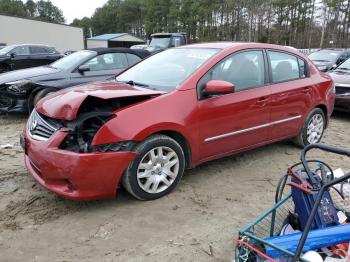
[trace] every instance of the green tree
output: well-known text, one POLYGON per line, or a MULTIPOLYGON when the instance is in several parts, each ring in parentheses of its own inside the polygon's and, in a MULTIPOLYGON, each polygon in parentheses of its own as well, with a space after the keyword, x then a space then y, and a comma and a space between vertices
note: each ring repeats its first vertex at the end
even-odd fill
POLYGON ((31 17, 35 17, 37 14, 37 4, 32 0, 27 0, 26 4, 25 5, 25 6, 27 10, 28 15, 31 17))
POLYGON ((42 20, 50 22, 63 23, 65 22, 65 17, 64 19, 63 13, 59 8, 52 4, 53 3, 49 0, 47 1, 41 0, 36 3, 37 6, 38 18, 42 20))
POLYGON ((83 28, 85 38, 89 38, 90 36, 90 29, 92 26, 91 19, 87 17, 83 17, 82 19, 74 19, 72 23, 70 24, 73 26, 75 26, 83 28))
POLYGON ((24 3, 20 0, 0 0, 0 14, 13 16, 26 17, 27 15, 26 7, 25 7, 24 3))

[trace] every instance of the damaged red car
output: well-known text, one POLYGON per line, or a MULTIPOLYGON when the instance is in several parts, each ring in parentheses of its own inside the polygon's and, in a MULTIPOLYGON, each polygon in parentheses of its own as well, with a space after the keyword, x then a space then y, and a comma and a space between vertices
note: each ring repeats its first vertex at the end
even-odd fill
POLYGON ((197 44, 170 49, 152 56, 121 73, 111 80, 104 82, 98 82, 66 89, 41 99, 28 120, 21 138, 21 143, 25 151, 25 163, 28 170, 38 183, 51 191, 69 199, 85 200, 115 198, 117 188, 121 185, 136 198, 143 200, 157 199, 171 192, 179 182, 185 169, 193 167, 201 163, 285 139, 292 139, 302 146, 320 141, 332 113, 335 96, 333 83, 330 77, 322 73, 302 54, 290 48, 273 45, 253 43, 223 43, 197 44))

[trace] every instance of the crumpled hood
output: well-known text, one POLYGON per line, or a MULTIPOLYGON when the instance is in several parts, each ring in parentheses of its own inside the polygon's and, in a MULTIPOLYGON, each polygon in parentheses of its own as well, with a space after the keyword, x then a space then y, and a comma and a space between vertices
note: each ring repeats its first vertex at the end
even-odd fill
POLYGON ((350 71, 348 70, 344 70, 339 69, 329 72, 329 74, 332 78, 336 86, 338 84, 344 85, 346 85, 350 86, 350 71))
POLYGON ((27 79, 31 80, 31 78, 39 76, 41 76, 58 73, 60 70, 46 66, 40 66, 42 67, 37 67, 26 69, 11 71, 0 75, 0 85, 10 82, 27 79))
POLYGON ((77 86, 76 87, 68 88, 50 95, 39 101, 36 107, 37 111, 51 118, 67 120, 74 120, 77 116, 78 111, 81 105, 87 97, 93 97, 107 100, 108 99, 131 97, 140 97, 144 96, 148 97, 162 94, 165 92, 141 88, 122 83, 117 83, 113 81, 107 82, 99 82, 77 86))

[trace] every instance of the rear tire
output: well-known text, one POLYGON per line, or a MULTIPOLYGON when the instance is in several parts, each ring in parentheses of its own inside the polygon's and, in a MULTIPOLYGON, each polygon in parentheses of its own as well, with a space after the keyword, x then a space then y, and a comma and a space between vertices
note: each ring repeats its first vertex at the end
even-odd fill
POLYGON ((136 157, 129 165, 122 179, 122 183, 125 189, 136 198, 140 200, 153 200, 161 197, 171 192, 179 182, 183 174, 185 167, 185 158, 183 150, 179 144, 176 141, 169 137, 164 135, 154 135, 137 145, 134 151, 138 153, 136 157))
POLYGON ((310 144, 316 143, 320 142, 323 136, 326 125, 326 120, 324 112, 319 108, 314 108, 309 114, 307 117, 302 129, 298 136, 294 139, 294 143, 301 147, 304 147, 310 144))

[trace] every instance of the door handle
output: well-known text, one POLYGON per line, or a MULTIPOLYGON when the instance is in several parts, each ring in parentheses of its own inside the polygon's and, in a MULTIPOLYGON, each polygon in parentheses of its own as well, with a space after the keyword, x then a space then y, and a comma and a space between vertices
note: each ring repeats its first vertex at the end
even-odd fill
POLYGON ((309 87, 304 87, 302 91, 304 93, 309 93, 310 92, 312 88, 308 86, 309 87))
POLYGON ((255 104, 257 106, 262 107, 266 105, 269 100, 269 98, 267 97, 260 97, 255 104))

